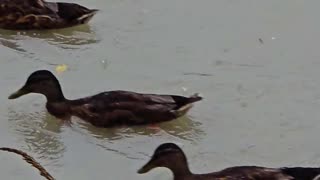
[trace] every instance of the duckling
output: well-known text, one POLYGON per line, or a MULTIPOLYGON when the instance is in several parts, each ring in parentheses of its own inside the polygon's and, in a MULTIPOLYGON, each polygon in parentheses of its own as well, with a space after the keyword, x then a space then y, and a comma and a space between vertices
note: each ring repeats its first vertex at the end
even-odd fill
POLYGON ((216 172, 205 174, 193 174, 190 170, 188 166, 187 159, 183 151, 176 144, 172 143, 164 143, 157 148, 154 153, 150 161, 141 168, 138 172, 140 174, 146 173, 155 168, 160 167, 164 167, 169 169, 173 172, 174 180, 315 180, 320 179, 320 168, 307 168, 303 167, 281 168, 270 168, 254 166, 244 166, 232 167, 216 172))
POLYGON ((0 28, 4 29, 17 30, 28 30, 53 29, 64 28, 87 23, 94 16, 98 10, 96 9, 89 9, 80 5, 74 3, 56 2, 47 2, 43 0, 0 0, 0 28))
POLYGON ((92 96, 74 100, 69 100, 64 97, 59 81, 49 70, 39 70, 32 73, 28 78, 24 86, 16 92, 10 95, 8 99, 15 99, 30 93, 36 93, 44 95, 47 100, 46 107, 49 113, 58 118, 68 120, 72 116, 76 116, 90 123, 95 126, 102 127, 109 127, 125 125, 143 125, 156 123, 164 121, 170 121, 186 114, 191 108, 193 103, 201 100, 202 98, 197 94, 187 97, 172 95, 145 94, 127 91, 115 90, 116 91, 103 92, 92 96))

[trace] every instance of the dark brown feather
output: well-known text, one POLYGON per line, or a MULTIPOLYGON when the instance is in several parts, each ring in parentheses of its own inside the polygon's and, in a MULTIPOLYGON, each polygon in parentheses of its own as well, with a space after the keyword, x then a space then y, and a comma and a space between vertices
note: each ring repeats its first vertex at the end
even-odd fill
POLYGON ((89 21, 93 16, 97 10, 91 10, 77 4, 71 3, 62 3, 46 2, 42 0, 0 0, 0 28, 7 29, 17 29, 21 30, 38 29, 42 29, 63 28, 85 23, 89 21))
POLYGON ((179 96, 149 94, 143 94, 126 91, 109 91, 111 92, 106 92, 90 97, 73 101, 69 101, 72 113, 88 121, 97 126, 101 126, 106 127, 122 125, 137 125, 153 123, 171 120, 179 117, 172 112, 187 104, 195 102, 195 98, 190 98, 179 96))
POLYGON ((294 180, 294 178, 281 172, 281 170, 272 168, 259 167, 255 166, 240 166, 238 167, 234 167, 228 168, 218 172, 200 175, 194 175, 194 177, 200 177, 198 178, 203 180, 210 179, 215 179, 220 180, 218 179, 233 180, 294 180))

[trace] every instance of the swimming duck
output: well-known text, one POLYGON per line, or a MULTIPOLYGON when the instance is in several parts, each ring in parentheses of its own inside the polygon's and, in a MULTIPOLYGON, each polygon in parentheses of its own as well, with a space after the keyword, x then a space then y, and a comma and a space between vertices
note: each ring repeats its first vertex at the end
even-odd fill
POLYGON ((94 9, 89 9, 85 7, 73 3, 57 2, 47 2, 43 0, 0 0, 0 28, 4 29, 19 30, 42 29, 53 29, 69 27, 86 23, 95 15, 98 10, 94 9))
POLYGON ((172 143, 164 143, 157 148, 154 153, 150 161, 137 172, 140 174, 146 173, 154 168, 161 167, 165 167, 169 169, 173 172, 174 180, 315 180, 320 179, 320 168, 306 168, 302 167, 282 168, 271 168, 252 166, 241 166, 228 168, 220 171, 206 174, 193 174, 190 170, 188 166, 187 159, 183 151, 176 144, 172 143))
POLYGON ((39 70, 32 73, 28 78, 24 86, 16 92, 10 95, 8 99, 15 99, 23 95, 31 93, 36 93, 44 95, 47 100, 46 107, 49 113, 61 119, 70 119, 71 116, 76 116, 91 123, 92 124, 99 127, 109 127, 123 125, 138 125, 158 123, 159 122, 172 120, 184 115, 189 111, 193 103, 202 99, 203 98, 195 94, 193 96, 187 97, 172 95, 145 94, 127 91, 121 91, 119 90, 100 93, 92 96, 74 100, 69 100, 64 97, 59 81, 49 70, 39 70))

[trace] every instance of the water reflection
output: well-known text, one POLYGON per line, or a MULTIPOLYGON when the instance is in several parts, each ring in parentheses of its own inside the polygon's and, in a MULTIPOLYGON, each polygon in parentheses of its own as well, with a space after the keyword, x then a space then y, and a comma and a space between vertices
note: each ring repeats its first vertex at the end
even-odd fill
MULTIPOLYGON (((20 46, 20 45, 13 41, 7 40, 0 38, 0 43, 4 46, 17 51, 22 52, 27 52, 21 47, 20 46)), ((0 36, 1 38, 1 34, 0 36)))
POLYGON ((123 156, 130 159, 137 159, 141 160, 145 158, 148 154, 142 153, 147 146, 153 147, 151 143, 146 143, 150 141, 155 142, 159 141, 159 135, 162 141, 175 141, 180 142, 185 141, 185 143, 195 143, 206 134, 201 128, 201 123, 193 121, 193 120, 187 117, 183 117, 173 121, 161 123, 154 127, 147 126, 143 126, 116 128, 101 128, 95 127, 90 124, 80 120, 76 121, 78 126, 73 125, 74 130, 83 135, 83 136, 87 142, 94 145, 102 148, 107 151, 123 156), (88 136, 89 133, 92 136, 88 136))
MULTIPOLYGON (((67 127, 82 137, 84 142, 104 149, 105 150, 130 159, 144 159, 147 154, 142 154, 143 151, 139 148, 145 148, 145 146, 135 146, 137 144, 156 139, 161 135, 161 139, 168 139, 168 141, 175 139, 178 141, 196 142, 205 135, 204 131, 200 128, 202 124, 187 117, 183 117, 173 121, 161 123, 155 126, 143 126, 116 128, 98 128, 77 118, 73 118, 71 126, 67 127)), ((66 123, 46 113, 46 111, 29 113, 9 109, 9 120, 12 128, 18 136, 19 140, 25 143, 29 151, 31 151, 39 155, 37 158, 47 160, 55 166, 62 166, 59 162, 66 148, 62 141, 60 136, 66 123)))
POLYGON ((61 128, 64 122, 58 121, 53 117, 44 112, 24 113, 20 113, 13 110, 9 109, 8 119, 11 125, 11 127, 18 135, 18 139, 26 144, 28 151, 31 151, 38 155, 37 159, 44 159, 49 161, 53 165, 60 165, 59 161, 63 154, 66 148, 58 134, 62 132, 61 128))
POLYGON ((155 127, 151 126, 137 126, 133 127, 115 128, 99 128, 91 125, 91 124, 81 121, 79 121, 81 128, 86 130, 89 134, 93 135, 96 139, 105 139, 109 141, 113 141, 118 140, 124 138, 130 138, 134 137, 138 135, 148 136, 152 136, 163 133, 176 137, 182 140, 193 141, 197 141, 200 137, 204 135, 204 131, 200 127, 202 123, 194 121, 188 117, 185 116, 178 119, 169 122, 159 123, 155 127))
POLYGON ((4 30, 0 29, 0 42, 2 45, 20 52, 25 52, 25 51, 19 42, 29 38, 33 38, 47 41, 49 43, 60 47, 66 49, 77 49, 79 45, 83 45, 92 44, 99 42, 96 36, 94 31, 88 24, 69 28, 53 30, 39 31, 18 31, 4 30))

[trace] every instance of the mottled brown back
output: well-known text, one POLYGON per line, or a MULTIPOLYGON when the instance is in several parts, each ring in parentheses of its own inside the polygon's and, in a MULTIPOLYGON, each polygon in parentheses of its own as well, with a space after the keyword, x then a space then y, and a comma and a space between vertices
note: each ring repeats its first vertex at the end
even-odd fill
POLYGON ((95 10, 90 10, 82 6, 72 3, 61 3, 47 2, 40 0, 0 0, 0 28, 7 29, 19 29, 23 30, 34 29, 43 29, 62 28, 84 23, 83 19, 77 19, 84 16, 85 16, 84 20, 85 19, 91 19, 94 14, 95 10))

